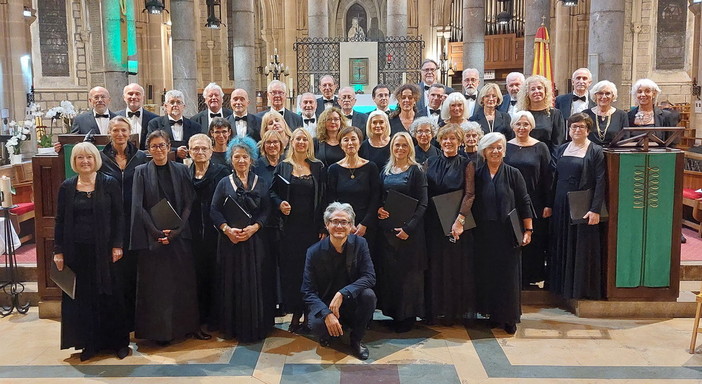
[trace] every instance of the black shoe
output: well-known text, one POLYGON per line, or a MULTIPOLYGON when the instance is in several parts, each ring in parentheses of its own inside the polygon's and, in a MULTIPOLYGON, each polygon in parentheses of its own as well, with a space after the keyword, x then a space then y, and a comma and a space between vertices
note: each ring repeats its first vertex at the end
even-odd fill
POLYGON ((360 341, 358 342, 352 341, 351 344, 352 353, 360 360, 367 360, 369 356, 369 351, 367 347, 362 343, 360 341))
POLYGON ((517 328, 516 324, 512 323, 508 323, 504 325, 504 329, 508 334, 513 335, 516 333, 517 328))
POLYGON ((158 340, 154 342, 159 346, 164 347, 170 345, 172 340, 158 340))
POLYGON ((398 321, 395 322, 394 329, 396 333, 405 333, 410 331, 413 329, 415 322, 415 318, 411 317, 406 319, 398 321))
POLYGON ((193 338, 200 340, 209 340, 213 337, 210 335, 200 330, 191 334, 193 338))
POLYGON ((80 354, 80 361, 84 362, 90 359, 96 355, 96 352, 90 349, 86 348, 84 348, 80 354))
POLYGON ((128 356, 130 352, 130 348, 125 346, 117 350, 116 354, 117 358, 121 360, 128 356))
POLYGON ((320 346, 325 347, 329 347, 331 344, 331 338, 329 337, 321 337, 320 336, 319 341, 320 346))

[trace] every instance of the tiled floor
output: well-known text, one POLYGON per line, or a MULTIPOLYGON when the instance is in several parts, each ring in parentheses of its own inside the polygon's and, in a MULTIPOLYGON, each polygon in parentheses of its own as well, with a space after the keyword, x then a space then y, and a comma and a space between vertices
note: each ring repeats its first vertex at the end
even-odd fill
POLYGON ((142 340, 132 344, 134 354, 121 361, 109 355, 101 355, 87 363, 81 363, 75 351, 58 349, 60 322, 38 319, 36 307, 27 315, 13 315, 0 320, 0 384, 19 383, 118 383, 122 384, 151 383, 183 384, 188 383, 403 383, 598 383, 602 382, 633 383, 702 383, 702 346, 697 355, 690 355, 687 350, 693 319, 623 320, 580 319, 561 309, 526 307, 516 335, 510 336, 499 330, 490 330, 480 325, 473 327, 419 327, 407 334, 398 335, 387 331, 378 321, 366 337, 372 359, 362 362, 348 355, 346 347, 322 348, 313 340, 283 331, 287 324, 282 323, 264 343, 238 346, 235 341, 214 340, 208 341, 186 340, 164 348, 142 340))

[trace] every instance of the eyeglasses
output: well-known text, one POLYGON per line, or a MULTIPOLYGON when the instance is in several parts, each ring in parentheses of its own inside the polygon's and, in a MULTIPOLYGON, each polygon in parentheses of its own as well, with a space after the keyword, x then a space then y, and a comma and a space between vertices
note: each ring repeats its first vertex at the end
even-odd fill
POLYGON ((172 106, 181 105, 183 104, 183 101, 179 100, 175 99, 177 100, 170 100, 170 101, 165 104, 167 104, 172 106))
POLYGON ((579 130, 586 130, 588 129, 586 125, 571 125, 569 128, 574 131, 579 130))
POLYGON ((350 221, 344 220, 340 220, 334 219, 329 222, 332 226, 341 227, 346 227, 350 225, 351 223, 350 221))
POLYGON ((204 153, 210 150, 210 148, 206 147, 192 147, 194 148, 190 148, 189 151, 195 153, 204 153))
POLYGON ((229 133, 229 131, 227 130, 217 130, 212 132, 212 135, 225 135, 229 133))
POLYGON ((499 152, 499 153, 503 152, 503 147, 499 146, 500 147, 487 147, 486 150, 490 152, 499 152))
POLYGON ((168 148, 169 144, 163 143, 159 144, 150 145, 149 148, 151 151, 160 150, 164 150, 168 148))
POLYGON ((417 130, 416 133, 417 136, 426 135, 431 135, 432 133, 432 131, 430 130, 417 130))
POLYGON ((423 72, 426 73, 432 73, 437 71, 437 68, 425 68, 420 70, 423 72))

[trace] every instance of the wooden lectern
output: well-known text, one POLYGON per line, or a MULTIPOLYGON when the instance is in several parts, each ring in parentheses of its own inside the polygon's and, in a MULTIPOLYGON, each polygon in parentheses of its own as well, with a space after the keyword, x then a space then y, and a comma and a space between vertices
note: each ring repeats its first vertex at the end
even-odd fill
MULTIPOLYGON (((35 227, 38 283, 38 289, 40 297, 39 306, 39 318, 60 318, 61 289, 49 278, 51 263, 53 263, 54 234, 57 198, 59 187, 66 177, 66 167, 72 146, 83 141, 85 136, 80 134, 65 134, 57 136, 62 146, 61 150, 58 154, 40 155, 35 155, 32 160, 35 210, 35 227)), ((94 135, 96 146, 103 146, 109 142, 109 137, 105 135, 94 135)))
POLYGON ((677 139, 683 128, 649 127, 645 128, 625 128, 614 138, 610 147, 605 149, 608 180, 608 204, 610 215, 608 226, 606 259, 606 297, 611 300, 675 301, 679 293, 682 180, 683 176, 684 151, 668 148, 677 139))

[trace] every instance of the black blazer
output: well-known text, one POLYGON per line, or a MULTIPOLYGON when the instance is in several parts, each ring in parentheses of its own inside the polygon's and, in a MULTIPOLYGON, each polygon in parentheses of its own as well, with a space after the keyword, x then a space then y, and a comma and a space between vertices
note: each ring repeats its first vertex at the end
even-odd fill
MULTIPOLYGON (((317 107, 315 113, 315 117, 318 118, 321 113, 325 111, 324 99, 323 97, 319 97, 316 101, 317 101, 317 107)), ((342 109, 341 108, 338 102, 338 98, 335 94, 335 96, 333 96, 333 106, 337 108, 342 109)))
MULTIPOLYGON (((254 114, 247 113, 246 117, 246 121, 247 127, 246 135, 250 137, 258 143, 261 139, 260 133, 261 123, 261 118, 254 114)), ((235 115, 231 115, 226 118, 230 122, 232 130, 232 138, 237 136, 236 126, 235 115)))
POLYGON ((510 105, 511 97, 508 92, 508 94, 503 94, 503 99, 502 103, 498 106, 497 110, 501 111, 502 112, 508 113, 508 112, 510 105))
MULTIPOLYGON (((420 96, 419 99, 416 104, 418 110, 420 111, 425 110, 427 105, 426 105, 424 100, 425 84, 422 80, 421 82, 417 83, 420 92, 420 96)), ((449 95, 449 94, 454 92, 454 89, 451 87, 444 86, 444 91, 445 95, 449 95)))
MULTIPOLYGON (((505 135, 507 142, 516 136, 515 135, 510 125, 511 119, 510 115, 506 112, 502 112, 496 109, 495 112, 495 116, 492 129, 493 132, 499 132, 505 135)), ((469 120, 479 123, 482 129, 485 134, 490 133, 490 126, 482 108, 476 108, 476 112, 469 120)))
MULTIPOLYGON (((96 227, 94 232, 95 236, 95 260, 99 293, 106 294, 111 294, 112 290, 110 265, 112 264, 112 248, 123 248, 124 219, 121 190, 117 180, 103 173, 98 173, 95 182, 95 191, 92 199, 96 227)), ((77 176, 73 176, 62 183, 58 193, 58 200, 55 223, 54 253, 64 253, 65 264, 69 266, 81 260, 76 260, 74 240, 74 196, 76 192, 77 176)))
MULTIPOLYGON (((555 106, 556 109, 560 110, 563 117, 565 121, 571 116, 571 112, 574 93, 568 93, 556 97, 555 106)), ((592 108, 596 105, 594 101, 588 96, 588 106, 586 109, 592 108)))
MULTIPOLYGON (((195 115, 194 115, 189 119, 201 127, 201 133, 208 134, 209 128, 209 109, 204 109, 206 110, 201 111, 195 115)), ((233 114, 232 110, 226 108, 222 108, 220 112, 223 118, 227 118, 233 114)))
MULTIPOLYGON (((286 108, 283 115, 284 119, 291 131, 293 131, 297 128, 304 126, 303 120, 301 116, 291 111, 286 108)), ((270 107, 265 110, 258 113, 256 116, 261 120, 266 113, 270 111, 270 107)))
MULTIPOLYGON (((323 231, 323 227, 322 218, 325 207, 323 203, 325 202, 326 176, 326 171, 323 163, 319 160, 315 161, 306 160, 310 167, 312 177, 314 184, 314 211, 309 213, 314 215, 314 222, 319 231, 323 231)), ((271 185, 275 185, 276 175, 280 175, 288 181, 292 178, 293 165, 282 160, 275 168, 271 185)), ((274 209, 279 211, 278 208, 283 201, 289 199, 289 197, 281 196, 277 193, 276 188, 271 187, 270 192, 270 196, 274 209)))
MULTIPOLYGON (((152 249, 160 246, 156 239, 162 236, 162 232, 156 228, 151 218, 149 210, 160 201, 156 165, 151 161, 137 167, 134 174, 132 203, 131 226, 130 225, 131 235, 130 250, 152 249)), ((185 165, 171 161, 169 161, 170 172, 174 190, 175 200, 170 202, 174 209, 180 216, 182 220, 181 227, 174 231, 176 236, 181 236, 186 239, 191 239, 189 218, 195 193, 191 182, 189 170, 185 165)))
MULTIPOLYGON (((142 113, 140 118, 141 120, 141 128, 139 144, 139 149, 145 150, 146 137, 148 136, 148 125, 150 121, 160 116, 147 110, 142 107, 142 113)), ((127 117, 127 109, 121 110, 114 113, 118 116, 122 116, 127 117)))
POLYGON ((173 134, 169 120, 169 116, 165 116, 160 116, 159 118, 151 120, 148 126, 148 132, 149 134, 157 130, 162 130, 166 132, 171 140, 171 145, 172 151, 175 151, 179 145, 183 145, 187 146, 190 137, 201 132, 200 126, 183 116, 183 134, 182 141, 177 141, 173 140, 173 134))
MULTIPOLYGON (((95 134, 101 134, 98 126, 94 116, 94 111, 92 109, 88 111, 80 114, 75 117, 72 124, 72 128, 71 133, 76 134, 86 134, 92 131, 94 135, 95 134)), ((109 120, 116 116, 116 114, 108 110, 109 120)))
POLYGON ((347 299, 355 298, 365 289, 374 287, 376 278, 373 264, 371 260, 368 245, 365 238, 350 234, 344 246, 345 262, 347 276, 351 283, 344 287, 333 287, 335 278, 330 259, 337 256, 328 236, 313 245, 307 250, 305 266, 301 291, 310 315, 319 318, 324 318, 332 311, 327 307, 338 290, 347 299))
MULTIPOLYGON (((605 164, 603 151, 602 147, 592 142, 588 148, 584 157, 584 163, 580 180, 578 186, 578 190, 582 190, 593 189, 593 197, 589 211, 596 213, 600 213, 605 197, 606 182, 605 173, 605 164)), ((555 195, 555 189, 558 179, 558 172, 556 168, 553 179, 553 185, 548 206, 553 208, 553 202, 555 195)), ((556 153, 556 162, 561 159, 569 143, 565 143, 560 146, 556 153)))
MULTIPOLYGON (((654 127, 673 127, 675 126, 673 118, 669 111, 655 107, 654 108, 654 127)), ((629 127, 636 127, 635 123, 635 115, 638 113, 639 107, 637 106, 628 111, 627 116, 628 114, 629 127)), ((670 135, 666 134, 663 139, 666 140, 670 135)))
POLYGON ((366 136, 366 126, 368 119, 369 115, 361 112, 353 111, 351 123, 351 125, 360 129, 363 137, 360 138, 361 141, 363 141, 365 136, 366 136))

